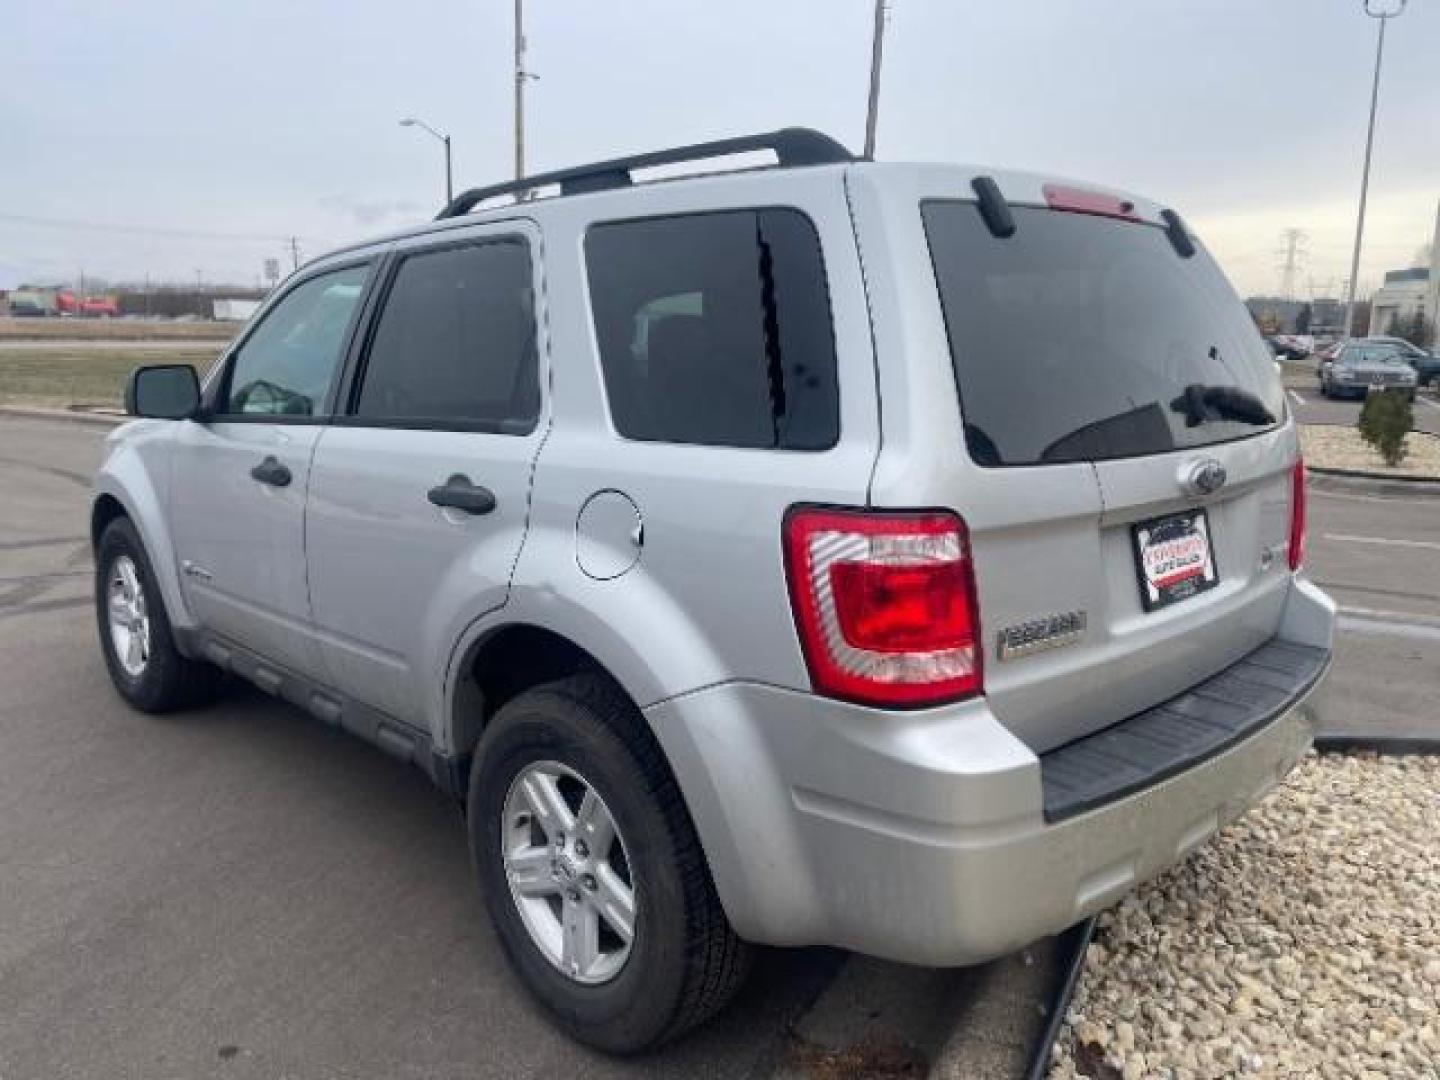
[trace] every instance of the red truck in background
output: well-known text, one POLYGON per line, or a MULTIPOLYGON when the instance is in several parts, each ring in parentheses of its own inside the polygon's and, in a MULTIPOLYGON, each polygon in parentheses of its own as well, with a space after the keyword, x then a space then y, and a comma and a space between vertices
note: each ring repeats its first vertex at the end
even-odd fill
POLYGON ((101 317, 108 318, 119 317, 118 303, 114 297, 91 295, 78 297, 72 290, 60 288, 23 288, 10 292, 8 299, 12 315, 37 317, 58 316, 101 317))
POLYGON ((117 302, 112 298, 101 296, 85 296, 77 298, 75 294, 68 291, 62 291, 56 294, 56 307, 59 314, 78 315, 84 317, 118 317, 119 313, 117 302))

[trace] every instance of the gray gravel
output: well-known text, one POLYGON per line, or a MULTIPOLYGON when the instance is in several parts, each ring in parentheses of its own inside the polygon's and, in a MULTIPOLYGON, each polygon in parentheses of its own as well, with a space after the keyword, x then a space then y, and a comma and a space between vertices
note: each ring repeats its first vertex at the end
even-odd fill
POLYGON ((1272 795, 1180 866, 1134 893, 1102 918, 1054 1057, 1050 1080, 1090 1077, 1440 1077, 1440 758, 1312 755, 1272 795))

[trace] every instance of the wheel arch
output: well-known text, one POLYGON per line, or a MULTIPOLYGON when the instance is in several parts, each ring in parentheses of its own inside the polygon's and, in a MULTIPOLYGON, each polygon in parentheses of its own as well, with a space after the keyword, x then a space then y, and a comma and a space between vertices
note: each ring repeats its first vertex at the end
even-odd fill
POLYGON ((468 759, 490 718, 507 702, 530 688, 588 670, 604 676, 624 690, 618 679, 589 651, 561 633, 528 622, 505 622, 491 627, 459 647, 446 700, 445 729, 442 744, 449 755, 457 759, 468 759))
POLYGON ((172 626, 184 630, 196 625, 184 598, 177 572, 177 563, 158 495, 146 470, 136 461, 129 468, 123 460, 117 463, 113 461, 98 475, 90 512, 90 535, 93 550, 97 550, 105 529, 120 516, 128 519, 139 534, 158 584, 172 626), (116 464, 121 467, 117 470, 108 467, 116 464))
POLYGON ((491 625, 456 647, 445 694, 443 728, 436 743, 437 757, 446 762, 444 785, 463 798, 476 745, 493 715, 506 703, 528 689, 579 674, 592 673, 609 681, 633 706, 644 730, 655 740, 660 756, 680 784, 680 777, 646 715, 646 687, 638 687, 621 674, 623 666, 600 650, 568 633, 530 621, 511 619, 491 625))

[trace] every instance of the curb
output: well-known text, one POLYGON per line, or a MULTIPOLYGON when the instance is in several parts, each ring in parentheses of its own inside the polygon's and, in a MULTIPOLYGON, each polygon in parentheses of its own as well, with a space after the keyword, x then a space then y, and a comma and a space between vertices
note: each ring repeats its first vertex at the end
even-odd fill
POLYGON ((1440 735, 1402 735, 1378 733, 1372 734, 1318 734, 1312 742, 1318 752, 1344 753, 1370 751, 1389 756, 1440 755, 1440 735))
POLYGON ((36 420, 44 420, 86 424, 111 427, 128 422, 132 418, 122 414, 109 414, 94 412, 84 412, 76 410, 36 408, 17 406, 0 406, 0 416, 4 416, 36 420))
POLYGON ((1048 1072, 1053 1048, 1062 1027, 1081 974, 1097 922, 1097 916, 1092 916, 1065 932, 1065 943, 1072 951, 1066 963, 1064 974, 1047 1004, 1047 1022, 1025 1074, 1027 1080, 1044 1080, 1048 1072))
POLYGON ((1312 466, 1307 463, 1306 473, 1322 476, 1372 481, 1396 482, 1407 485, 1440 485, 1440 476, 1432 477, 1411 476, 1364 471, 1312 466))
POLYGON ((1440 480, 1429 480, 1316 468, 1307 463, 1306 470, 1309 481, 1308 486, 1317 492, 1365 491, 1378 496, 1427 500, 1440 499, 1440 480))

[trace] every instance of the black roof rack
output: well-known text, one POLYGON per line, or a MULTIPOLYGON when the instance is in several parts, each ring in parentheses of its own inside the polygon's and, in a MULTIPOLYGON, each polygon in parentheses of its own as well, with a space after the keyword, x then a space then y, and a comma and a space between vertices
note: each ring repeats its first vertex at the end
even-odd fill
POLYGON ((562 196, 629 186, 633 183, 631 170, 715 158, 748 152, 769 150, 774 152, 781 168, 850 162, 856 160, 844 146, 820 132, 805 128, 787 128, 757 135, 737 137, 662 150, 535 175, 504 183, 468 190, 460 194, 437 215, 436 220, 458 217, 467 213, 481 202, 498 196, 523 192, 537 187, 559 184, 562 196))

